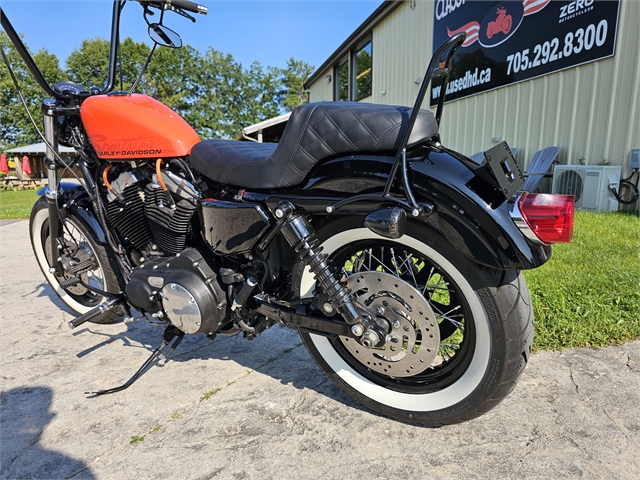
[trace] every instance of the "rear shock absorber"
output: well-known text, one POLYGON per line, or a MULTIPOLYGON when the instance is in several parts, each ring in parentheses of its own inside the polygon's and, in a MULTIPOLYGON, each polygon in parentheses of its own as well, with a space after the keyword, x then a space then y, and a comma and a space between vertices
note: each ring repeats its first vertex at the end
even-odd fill
POLYGON ((376 331, 368 320, 366 315, 362 315, 355 306, 348 290, 332 271, 327 261, 327 255, 322 253, 322 247, 318 246, 318 240, 313 238, 315 231, 306 218, 301 215, 293 214, 293 206, 287 202, 281 202, 276 208, 276 218, 287 218, 282 227, 282 232, 288 242, 300 256, 301 260, 307 265, 314 276, 318 285, 326 296, 331 304, 352 327, 353 333, 362 337, 361 341, 367 348, 383 344, 386 337, 376 331))

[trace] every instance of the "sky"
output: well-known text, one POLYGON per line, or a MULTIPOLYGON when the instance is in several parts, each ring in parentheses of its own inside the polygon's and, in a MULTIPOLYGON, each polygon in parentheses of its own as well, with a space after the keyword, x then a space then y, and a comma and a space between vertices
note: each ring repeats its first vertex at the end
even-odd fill
MULTIPOLYGON (((200 0, 209 10, 207 16, 196 15, 196 24, 173 13, 165 14, 166 24, 181 35, 184 44, 190 44, 202 52, 210 47, 232 56, 246 68, 253 62, 260 62, 263 66, 284 67, 290 57, 304 61, 318 68, 382 2, 382 0, 200 0)), ((112 1, 106 0, 0 0, 0 5, 16 30, 24 35, 23 40, 33 52, 43 47, 57 56, 63 69, 67 57, 86 38, 110 38, 112 1)), ((121 39, 130 36, 136 41, 151 42, 147 34, 147 27, 142 17, 142 7, 131 0, 125 5, 121 25, 121 39)))

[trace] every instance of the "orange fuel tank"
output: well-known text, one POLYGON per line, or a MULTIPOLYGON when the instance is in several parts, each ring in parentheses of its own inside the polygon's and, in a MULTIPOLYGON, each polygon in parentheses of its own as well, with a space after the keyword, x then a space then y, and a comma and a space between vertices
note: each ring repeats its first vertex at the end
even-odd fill
POLYGON ((86 131, 98 157, 105 160, 130 160, 140 158, 162 158, 181 157, 187 155, 193 146, 200 141, 198 134, 186 121, 175 112, 160 102, 148 96, 140 94, 117 93, 113 94, 91 96, 81 104, 80 115, 86 131))

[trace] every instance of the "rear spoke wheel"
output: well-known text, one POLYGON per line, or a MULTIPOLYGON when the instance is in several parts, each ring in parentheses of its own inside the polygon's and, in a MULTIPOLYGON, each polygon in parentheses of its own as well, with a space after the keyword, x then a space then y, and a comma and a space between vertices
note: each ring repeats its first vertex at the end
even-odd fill
MULTIPOLYGON (((421 224, 409 223, 404 236, 394 240, 383 238, 363 227, 361 219, 345 218, 317 230, 317 236, 334 269, 342 274, 354 299, 378 324, 387 327, 387 341, 383 347, 366 349, 356 339, 345 337, 325 337, 300 330, 303 342, 318 364, 337 385, 356 400, 378 412, 400 420, 427 425, 444 425, 474 418, 492 408, 511 391, 529 356, 533 335, 533 318, 528 291, 522 276, 516 271, 498 271, 479 266, 466 258, 435 232, 421 224)), ((313 276, 301 263, 294 271, 294 292, 303 298, 313 296, 316 287, 313 276)))

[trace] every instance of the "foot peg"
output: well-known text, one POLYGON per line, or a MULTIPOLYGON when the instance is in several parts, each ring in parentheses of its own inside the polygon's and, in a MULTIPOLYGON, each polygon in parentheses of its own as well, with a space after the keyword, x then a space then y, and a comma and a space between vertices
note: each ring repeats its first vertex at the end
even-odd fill
POLYGON ((163 340, 159 347, 155 349, 151 355, 128 381, 121 385, 110 389, 103 390, 92 392, 84 392, 91 398, 107 394, 115 393, 124 390, 130 386, 157 360, 165 360, 177 347, 184 336, 185 333, 172 326, 170 326, 165 330, 163 340), (169 348, 166 356, 162 353, 168 346, 169 348))
POLYGON ((124 301, 123 297, 119 295, 117 296, 111 296, 107 301, 99 305, 88 312, 68 322, 69 327, 73 329, 89 321, 95 321, 104 317, 117 307, 124 306, 124 301))

